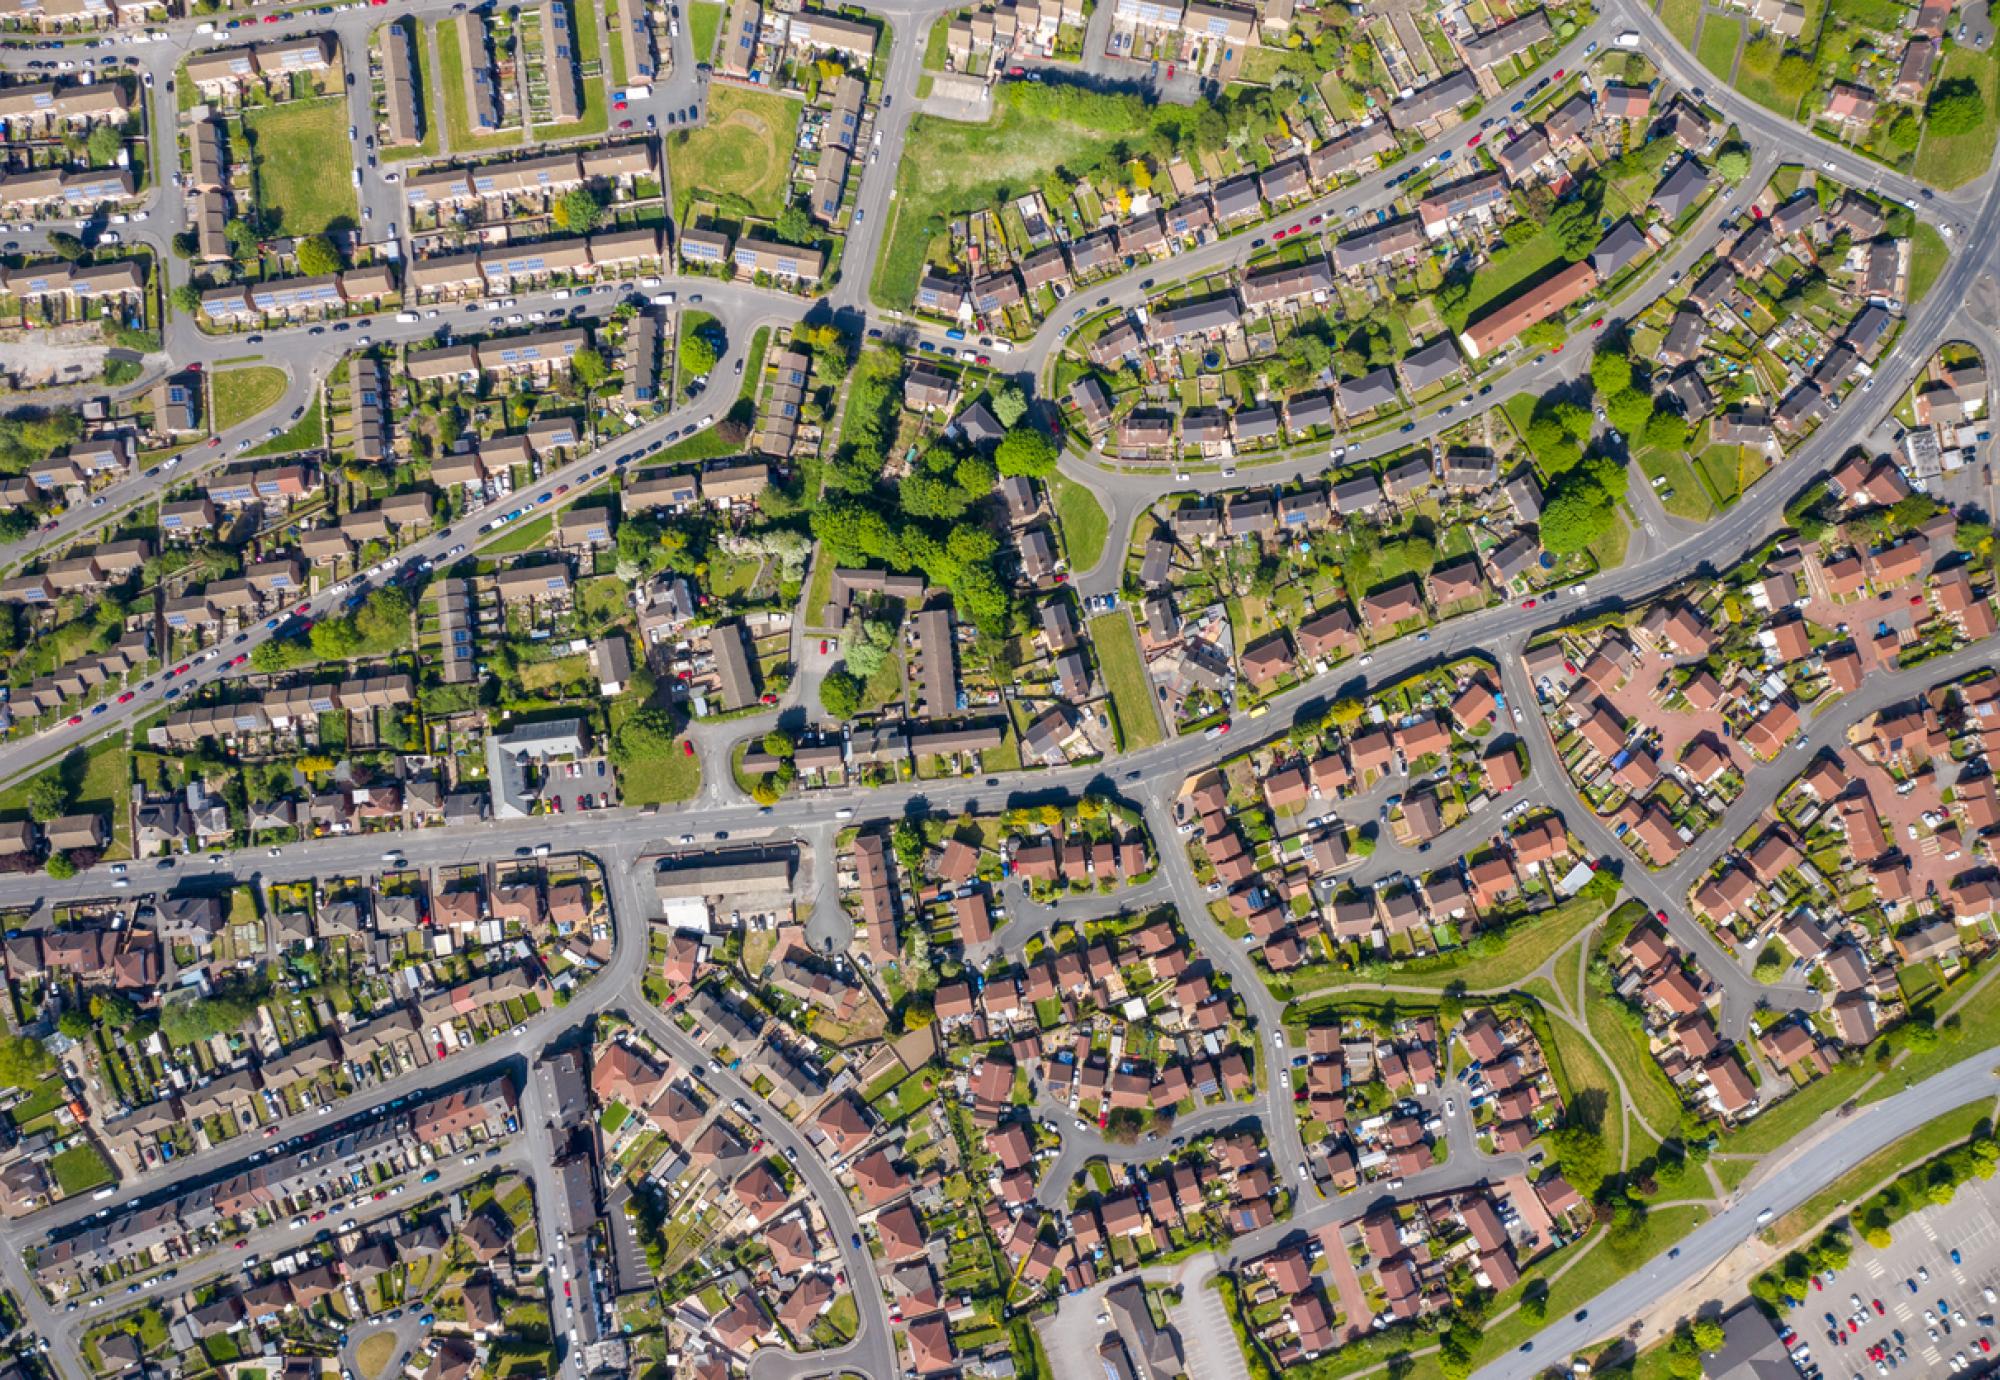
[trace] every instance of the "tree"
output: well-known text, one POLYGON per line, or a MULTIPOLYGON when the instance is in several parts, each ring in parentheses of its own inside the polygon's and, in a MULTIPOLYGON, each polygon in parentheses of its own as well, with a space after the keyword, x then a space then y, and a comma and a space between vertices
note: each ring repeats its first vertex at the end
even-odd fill
POLYGON ((315 276, 337 273, 343 267, 340 255, 326 235, 317 233, 298 242, 295 251, 295 257, 299 270, 305 274, 315 276))
POLYGON ((1750 152, 1746 146, 1740 143, 1730 143, 1722 148, 1716 158, 1715 166, 1719 175, 1732 184, 1740 182, 1749 172, 1751 164, 1750 152))
POLYGON ((1327 718, 1344 731, 1350 730, 1361 721, 1365 714, 1365 708, 1360 701, 1352 698, 1342 698, 1334 701, 1327 711, 1327 718))
POLYGON ((1585 474, 1573 471, 1557 484, 1550 494, 1540 520, 1540 533, 1543 547, 1555 556, 1566 556, 1582 552, 1608 532, 1616 518, 1612 498, 1596 480, 1585 474))
POLYGON ((36 778, 30 785, 28 791, 28 807, 33 820, 45 824, 67 813, 71 794, 57 773, 51 772, 36 778))
POLYGON ((777 239, 784 243, 803 246, 812 243, 813 232, 807 212, 798 204, 793 202, 786 205, 775 220, 774 228, 777 239))
POLYGON ((990 410, 1004 428, 1014 428, 1027 411, 1027 400, 1018 384, 1008 382, 992 394, 990 410))
POLYGON ((586 346, 577 350, 571 357, 571 368, 577 380, 584 388, 594 390, 603 383, 608 374, 608 368, 602 354, 594 347, 586 346))
POLYGON ((87 141, 86 148, 91 164, 96 167, 106 167, 114 163, 123 146, 122 135, 117 128, 109 124, 101 124, 92 129, 87 141))
POLYGON ((682 373, 691 376, 706 375, 716 367, 718 357, 716 347, 704 329, 683 332, 678 349, 678 357, 682 373))
POLYGON ((1557 207, 1547 223, 1547 230, 1568 259, 1574 262, 1585 258, 1597 244, 1600 234, 1597 208, 1585 200, 1571 200, 1557 207))
POLYGON ((1690 429, 1685 419, 1675 413, 1662 409, 1655 411, 1645 424, 1643 434, 1645 443, 1649 446, 1667 450, 1682 450, 1688 444, 1690 429))
POLYGON ((845 669, 837 667, 826 674, 819 687, 819 700, 825 712, 835 719, 851 718, 859 706, 863 687, 861 681, 845 669))
POLYGON ((763 739, 763 749, 770 756, 781 759, 790 758, 795 753, 795 741, 790 733, 778 729, 774 729, 766 733, 763 739))
POLYGON ((82 257, 85 252, 85 247, 80 239, 73 235, 65 232, 51 232, 48 237, 49 248, 64 260, 74 262, 82 257))
POLYGON ((558 199, 551 213, 557 226, 574 234, 587 234, 598 225, 601 209, 595 195, 586 188, 574 188, 558 199))
POLYGON ((57 1022, 57 1028, 63 1034, 73 1040, 83 1040, 89 1038, 92 1033, 94 1026, 88 1014, 82 1010, 72 1009, 62 1013, 57 1022))
POLYGON ((256 232, 247 221, 237 218, 225 222, 224 236, 234 255, 239 258, 254 257, 258 249, 258 238, 256 232))
POLYGON ((1924 110, 1930 131, 1942 135, 1955 135, 1968 133, 1978 128, 1984 115, 1985 102, 1979 86, 1970 78, 1959 77, 1938 81, 1924 110))
POLYGON ((1021 476, 1035 478, 1045 477, 1056 469, 1058 450, 1045 434, 1035 428, 1016 426, 1009 431, 995 452, 995 462, 1000 475, 1010 477, 1021 476))
POLYGON ((1721 1323, 1711 1318, 1701 1318, 1692 1323, 1691 1332, 1694 1343, 1702 1353, 1713 1353, 1719 1351, 1725 1345, 1726 1333, 1721 1323))
POLYGON ((1633 368, 1630 357, 1620 350, 1604 348, 1594 354, 1591 364, 1592 381, 1599 396, 1609 398, 1622 392, 1632 386, 1633 368))
POLYGON ((1654 410, 1651 396, 1637 388, 1628 387, 1607 398, 1605 406, 1607 419, 1611 426, 1629 436, 1639 434, 1654 410))
POLYGON ((202 297, 201 291, 191 282, 183 282, 174 287, 171 294, 172 305, 178 310, 191 315, 200 309, 202 297))

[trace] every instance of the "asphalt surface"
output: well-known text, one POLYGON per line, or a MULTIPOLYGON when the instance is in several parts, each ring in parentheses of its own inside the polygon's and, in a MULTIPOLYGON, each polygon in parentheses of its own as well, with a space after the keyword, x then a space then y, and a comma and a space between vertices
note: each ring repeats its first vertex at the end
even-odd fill
MULTIPOLYGON (((1843 180, 1918 202, 1920 214, 1950 229, 1955 256, 1924 303, 1910 313, 1896 347, 1874 367, 1888 385, 1876 389, 1873 409, 1858 392, 1821 429, 1724 515, 1693 534, 1642 510, 1643 556, 1592 581, 1587 610, 1623 606, 1694 572, 1723 568, 1741 552, 1751 549, 1777 524, 1783 504, 1802 484, 1837 460, 1853 438, 1867 435, 1939 342, 1965 330, 1959 307, 1992 299, 1994 256, 2000 243, 1995 184, 1990 175, 1967 188, 1926 198, 1919 187, 1850 152, 1828 145, 1724 90, 1710 89, 1705 98, 1741 128, 1755 149, 1758 169, 1746 185, 1755 186, 1778 153, 1805 148, 1843 180)), ((655 819, 618 811, 586 818, 572 816, 404 835, 403 850, 415 866, 506 857, 518 846, 549 841, 559 852, 587 842, 611 876, 618 935, 613 961, 570 1005, 535 1018, 521 1036, 504 1036, 480 1048, 481 1063, 529 1058, 552 1038, 595 1010, 624 1009, 680 1060, 700 1062, 701 1052, 642 1000, 638 990, 645 950, 643 917, 651 913, 649 888, 639 873, 645 852, 684 827, 673 811, 655 819)), ((1673 1260, 1656 1260, 1590 1304, 1588 1323, 1562 1322, 1544 1331, 1533 1353, 1513 1355, 1481 1372, 1483 1380, 1502 1380, 1539 1370, 1542 1359, 1580 1344, 1696 1274, 1753 1230, 1755 1215, 1766 1206, 1782 1211, 1874 1150, 1940 1111, 1995 1092, 1988 1057, 1979 1056, 1841 1124, 1839 1136, 1823 1133, 1794 1147, 1785 1173, 1761 1175, 1761 1183, 1689 1238, 1673 1260)), ((119 511, 152 498, 166 484, 234 458, 239 440, 256 439, 307 401, 327 370, 359 333, 381 341, 428 338, 445 319, 466 334, 489 317, 460 308, 437 319, 406 325, 381 315, 355 332, 314 334, 304 327, 264 332, 258 350, 289 373, 291 385, 274 409, 224 436, 220 448, 191 452, 176 474, 134 475, 106 492, 106 505, 65 514, 53 530, 0 550, 0 565, 9 566, 57 546, 119 511)), ((897 25, 885 86, 891 103, 875 117, 882 147, 878 161, 857 163, 860 214, 850 234, 845 261, 849 266, 828 301, 836 311, 895 324, 891 329, 931 333, 895 313, 876 315, 868 305, 865 279, 892 209, 890 188, 903 153, 927 19, 954 7, 942 0, 890 5, 876 0, 867 7, 897 25)), ((1250 968, 1248 955, 1214 928, 1165 808, 1180 778, 1239 745, 1230 739, 1218 744, 1198 739, 1172 742, 1120 761, 1118 768, 1139 770, 1143 784, 1132 794, 1145 809, 1163 860, 1163 880, 1191 933, 1216 966, 1235 975, 1261 1034, 1277 1030, 1280 1012, 1250 968)), ((1507 605, 1456 621, 1438 632, 1435 646, 1407 640, 1376 649, 1374 670, 1365 680, 1348 670, 1283 695, 1272 706, 1271 727, 1278 729, 1307 702, 1393 681, 1459 647, 1492 649, 1506 667, 1531 633, 1571 612, 1566 604, 1537 612, 1507 605)), ((112 49, 135 54, 155 79, 151 93, 155 168, 172 168, 177 106, 166 86, 180 60, 193 48, 329 29, 340 35, 349 68, 365 73, 364 36, 386 16, 365 9, 259 27, 255 32, 195 36, 191 20, 154 26, 169 35, 167 42, 112 49)), ((728 790, 726 774, 705 792, 699 817, 702 830, 728 829, 735 838, 800 837, 815 846, 818 865, 831 876, 825 795, 783 802, 766 815, 728 790)), ((1627 866, 1626 882, 1635 894, 1668 914, 1675 937, 1693 949, 1725 987, 1725 1023, 1739 1024, 1759 997, 1805 997, 1788 989, 1763 989, 1708 941, 1669 890, 1685 891, 1676 872, 1650 878, 1627 866)), ((66 1203, 0 1230, 1 1268, 37 1330, 51 1338, 66 1369, 81 1374, 73 1346, 86 1311, 63 1316, 50 1310, 21 1273, 20 1249, 44 1232, 87 1215, 87 1203, 66 1203)), ((752 1366, 758 1380, 806 1376, 844 1366, 870 1376, 893 1376, 899 1369, 879 1295, 859 1289, 861 1333, 842 1351, 795 1358, 765 1351, 752 1366)), ((694 292, 704 295, 703 308, 723 319, 731 341, 724 368, 740 355, 758 324, 798 321, 812 306, 807 300, 768 290, 662 275, 685 305, 694 292)), ((230 877, 258 872, 270 879, 361 867, 379 857, 383 840, 375 836, 292 845, 276 859, 238 854, 221 869, 184 861, 175 872, 230 877)), ((96 741, 157 708, 165 683, 132 703, 0 749, 0 783, 15 781, 81 742, 96 741)), ((1647 52, 1687 85, 1703 86, 1703 78, 1686 56, 1673 50, 1656 18, 1629 0, 1613 0, 1602 19, 1577 35, 1552 63, 1574 67, 1589 42, 1603 43, 1620 30, 1637 28, 1648 37, 1647 52)), ((1143 299, 1142 278, 1174 279, 1240 262, 1250 254, 1250 237, 1241 236, 1158 265, 1143 266, 1092 287, 1083 295, 1129 305, 1143 299)), ((651 424, 602 452, 564 468, 480 516, 480 520, 568 483, 571 496, 584 491, 591 470, 723 406, 711 398, 651 424)), ((1074 454, 1064 459, 1064 472, 1092 485, 1122 524, 1178 484, 1169 473, 1138 475, 1110 471, 1074 454)), ((1014 792, 1015 782, 987 788, 960 781, 883 788, 865 796, 868 812, 887 814, 914 803, 948 811, 977 802, 996 809, 1014 792)), ((869 1259, 846 1244, 856 1228, 845 1195, 815 1154, 799 1143, 799 1169, 838 1236, 849 1275, 857 1283, 868 1277, 869 1259)), ((1560 798, 1560 778, 1543 735, 1527 732, 1535 770, 1531 787, 1563 807, 1566 821, 1597 851, 1616 856, 1616 850, 1584 806, 1560 798)), ((1293 1186, 1305 1157, 1280 1079, 1255 1104, 1244 1106, 1265 1119, 1281 1174, 1293 1186)), ((708 77, 696 69, 684 26, 673 48, 673 72, 654 87, 651 112, 703 102, 708 77)), ((47 903, 105 893, 109 880, 101 868, 65 884, 38 878, 0 879, 0 903, 35 900, 47 903)), ((1492 379, 1496 402, 1515 391, 1542 391, 1583 367, 1589 350, 1579 347, 1564 356, 1524 364, 1492 379)), ((184 272, 165 244, 185 224, 181 198, 156 186, 147 205, 152 215, 126 237, 151 243, 171 274, 184 272)), ((1285 222, 1320 214, 1333 218, 1344 204, 1370 211, 1388 201, 1387 174, 1380 174, 1287 213, 1285 222)), ((381 241, 401 232, 400 198, 377 181, 380 171, 364 175, 363 204, 373 208, 364 233, 381 241)), ((245 346, 244 340, 205 337, 178 315, 167 324, 167 358, 186 361, 245 346)), ((1628 314, 1676 267, 1691 263, 1712 236, 1712 220, 1725 211, 1719 204, 1705 223, 1653 267, 1645 291, 1620 306, 1628 314)), ((1438 1187, 1519 1171, 1507 1158, 1459 1154, 1456 1147, 1450 1161, 1431 1172, 1438 1187)), ((444 1060, 369 1090, 375 1100, 464 1078, 471 1069, 466 1061, 444 1060)), ((1042 377, 1065 319, 1051 319, 1028 345, 999 362, 1033 379, 1042 377)), ((1018 783, 1025 793, 1108 785, 1094 769, 1073 769, 1039 774, 1018 783)), ((471 545, 474 522, 460 522, 450 536, 434 536, 399 553, 404 560, 439 559, 456 543, 471 545)), ((1309 1203, 1293 1220, 1269 1230, 1273 1240, 1339 1215, 1339 1203, 1309 1203)), ((822 891, 812 914, 816 936, 839 937, 838 903, 822 891)), ((241 1152, 224 1145, 182 1164, 183 1174, 228 1164, 241 1152)), ((444 0, 399 5, 396 14, 436 18, 450 12, 444 0)), ((796 1139, 775 1114, 764 1117, 764 1132, 781 1147, 796 1139)), ((1264 468, 1265 475, 1315 468, 1321 463, 1293 456, 1264 468)), ((722 1093, 757 1104, 753 1093, 725 1073, 715 1079, 722 1093)), ((551 294, 518 294, 520 312, 555 307, 551 294)), ((158 1187, 144 1180, 120 1188, 119 1201, 150 1196, 158 1187)), ((19 47, 0 50, 0 66, 17 69, 28 53, 19 47)), ((1092 1137, 1079 1136, 1073 1149, 1066 1129, 1063 1156, 1090 1153, 1092 1137)), ((1358 445, 1349 453, 1365 457, 1391 445, 1386 436, 1358 445)), ((591 317, 609 308, 612 299, 601 291, 585 303, 591 317)), ((134 889, 166 879, 135 864, 134 889)), ((1237 1259, 1252 1255, 1264 1243, 1256 1237, 1236 1242, 1237 1259)), ((1460 142, 1461 129, 1425 150, 1425 157, 1460 142)), ((1436 416, 1419 419, 1419 434, 1427 435, 1446 423, 1436 416)), ((260 629, 227 654, 247 652, 267 634, 260 629)), ((1210 474, 1194 482, 1202 488, 1238 487, 1210 474)), ((331 596, 320 595, 307 610, 316 617, 330 608, 331 596)), ((1925 683, 1945 673, 1942 662, 1922 668, 1925 683)), ((1871 685, 1862 695, 1894 697, 1888 685, 1871 685)), ((1734 832, 1720 825, 1708 838, 1726 840, 1734 832)), ((1753 776, 1753 783, 1783 770, 1775 765, 1753 776)), ((216 675, 214 662, 189 679, 216 675)), ((1860 698, 1845 712, 1868 712, 1860 698)), ((538 1182, 543 1200, 552 1202, 552 1192, 538 1182)), ((1101 567, 1091 579, 1107 579, 1101 567)), ((532 1171, 544 1167, 538 1153, 532 1171)))

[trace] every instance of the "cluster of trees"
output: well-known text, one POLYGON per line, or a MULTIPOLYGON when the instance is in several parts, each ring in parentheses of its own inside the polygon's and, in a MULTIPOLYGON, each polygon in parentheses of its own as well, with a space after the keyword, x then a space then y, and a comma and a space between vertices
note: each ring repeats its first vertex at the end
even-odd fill
POLYGON ((1904 1172, 1869 1199, 1852 1215, 1865 1242, 1879 1249, 1891 1244, 1891 1227, 1905 1215, 1927 1206, 1947 1204, 1953 1200, 1958 1186, 1972 1179, 1990 1179, 2000 1161, 2000 1145, 1989 1124, 1964 1143, 1904 1172))
POLYGON ((29 412, 0 417, 0 474, 15 475, 25 473, 30 466, 80 439, 82 435, 81 415, 75 411, 29 412))
POLYGON ((206 998, 192 992, 177 994, 161 1004, 158 1029, 173 1046, 181 1047, 222 1034, 233 1033, 254 1016, 267 991, 261 979, 254 983, 244 982, 218 988, 206 998))
POLYGON ((1807 1247, 1790 1252, 1779 1264, 1755 1276, 1750 1285, 1750 1295, 1774 1312, 1780 1313, 1808 1299, 1811 1276, 1830 1269, 1838 1271, 1846 1267, 1852 1256, 1852 1240, 1844 1230, 1834 1227, 1824 1232, 1807 1247))
POLYGON ((700 517, 676 516, 671 527, 649 512, 628 516, 617 529, 615 543, 617 574, 628 582, 666 570, 693 578, 705 572, 712 535, 710 525, 700 517))
POLYGON ((1673 1380, 1697 1380, 1703 1373, 1702 1356, 1720 1351, 1726 1341, 1726 1331, 1722 1323, 1716 1319, 1704 1317, 1692 1321, 1684 1320, 1678 1325, 1668 1344, 1664 1366, 1673 1380))
POLYGON ((1969 133, 1977 129, 1984 118, 1986 106, 1985 98, 1976 81, 1968 77, 1956 77, 1938 81, 1925 105, 1925 117, 1931 131, 1941 135, 1957 135, 1969 133))
POLYGON ((551 209, 551 217, 556 227, 572 234, 587 234, 599 224, 603 215, 603 209, 595 193, 587 187, 577 187, 558 198, 551 209))
POLYGON ((0 1036, 0 1083, 16 1088, 25 1088, 47 1076, 55 1068, 55 1060, 38 1040, 23 1035, 0 1036))
POLYGON ((302 274, 317 276, 337 273, 344 267, 342 257, 326 234, 315 234, 297 242, 294 253, 295 263, 302 274))
POLYGON ((58 1029, 72 1039, 81 1041, 89 1038, 97 1025, 101 1024, 113 1030, 122 1031, 129 1029, 139 1020, 140 1014, 135 1004, 120 993, 93 995, 88 1004, 88 1010, 76 1009, 65 1011, 58 1021, 58 1029))

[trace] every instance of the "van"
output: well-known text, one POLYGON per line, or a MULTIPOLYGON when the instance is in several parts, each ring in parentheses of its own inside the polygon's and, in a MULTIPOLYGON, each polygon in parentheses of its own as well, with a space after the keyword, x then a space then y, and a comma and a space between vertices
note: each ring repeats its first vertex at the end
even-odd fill
POLYGON ((417 312, 402 312, 397 315, 396 320, 400 323, 406 324, 419 322, 421 318, 417 312))
POLYGON ((836 812, 835 818, 841 820, 851 819, 854 815, 854 810, 851 808, 842 808, 836 812))
POLYGON ((98 1201, 102 1201, 110 1199, 115 1196, 116 1191, 115 1187, 108 1186, 97 1191, 92 1196, 93 1200, 98 1201))
POLYGON ((1641 41, 1640 33, 1629 30, 1618 34, 1614 41, 1620 48, 1633 49, 1639 49, 1641 41))

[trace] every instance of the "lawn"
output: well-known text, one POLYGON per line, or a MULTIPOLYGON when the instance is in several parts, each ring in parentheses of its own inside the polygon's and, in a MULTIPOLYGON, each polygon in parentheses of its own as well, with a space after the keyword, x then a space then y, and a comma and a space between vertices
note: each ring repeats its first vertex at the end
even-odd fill
POLYGON ((343 97, 290 102, 247 111, 243 120, 254 151, 256 198, 268 221, 268 230, 290 236, 304 236, 339 228, 358 228, 357 200, 349 173, 354 161, 346 140, 347 114, 343 97))
POLYGON ((1517 245, 1503 245, 1473 278, 1470 290, 1462 301, 1446 316, 1453 330, 1462 330, 1469 321, 1479 316, 1489 305, 1508 297, 1524 284, 1564 263, 1561 245, 1552 234, 1544 232, 1517 245))
POLYGON ((1687 460, 1686 452, 1641 444, 1632 453, 1646 479, 1665 478, 1665 486, 1654 491, 1662 495, 1662 505, 1671 515, 1706 522, 1719 511, 1701 480, 1687 460))
MULTIPOLYGON (((71 788, 71 813, 93 812, 107 815, 114 839, 105 852, 105 861, 116 860, 130 856, 128 822, 131 786, 126 745, 123 737, 114 737, 93 746, 80 756, 73 751, 46 769, 50 772, 60 772, 71 788)), ((23 816, 28 810, 28 789, 36 777, 31 777, 0 793, 0 816, 23 816)))
POLYGON ((451 150, 455 154, 512 146, 520 143, 524 135, 520 127, 478 134, 472 133, 462 75, 463 61, 456 26, 439 22, 435 27, 439 71, 445 75, 442 81, 444 114, 451 150))
POLYGON ((1546 1009, 1536 1018, 1534 1028, 1557 1079, 1567 1109, 1594 1107, 1611 1165, 1618 1166, 1625 1141, 1625 1124, 1618 1089, 1612 1074, 1582 1033, 1552 1012, 1554 992, 1543 980, 1536 979, 1525 987, 1546 1009))
POLYGON ((1976 1126, 1991 1117, 1992 1104, 1982 1101, 1951 1110, 1874 1154, 1779 1219, 1766 1232, 1780 1244, 1800 1237, 1837 1209, 1870 1191, 1876 1184, 1970 1136, 1976 1126))
POLYGON ((517 553, 537 548, 547 541, 553 530, 554 514, 543 515, 513 524, 503 536, 480 548, 485 554, 494 555, 517 553))
MULTIPOLYGON (((680 740, 666 756, 619 765, 617 769, 622 804, 636 806, 673 803, 693 798, 701 788, 700 758, 686 755, 680 740)), ((630 709, 627 699, 612 701, 611 710, 614 732, 630 709)))
POLYGON ((884 307, 900 310, 910 306, 934 235, 951 215, 991 205, 1004 194, 1017 198, 1048 183, 1051 202, 1066 206, 1070 201, 1054 182, 1055 168, 1088 166, 1118 143, 1143 148, 1150 132, 1142 127, 1113 132, 1107 119, 1093 124, 1088 113, 1074 119, 1024 112, 1016 102, 1016 83, 998 87, 992 119, 981 125, 922 114, 912 117, 906 155, 898 165, 893 218, 871 280, 871 298, 884 307))
POLYGON ((85 1141, 73 1145, 52 1158, 48 1164, 54 1180, 65 1196, 72 1197, 116 1181, 109 1162, 93 1143, 85 1141))
MULTIPOLYGON (((1710 1215, 1706 1207, 1692 1206, 1651 1210, 1639 1230, 1614 1241, 1608 1236, 1596 1241, 1590 1252, 1559 1277, 1551 1280, 1546 1312, 1548 1318, 1560 1318, 1571 1313, 1639 1267, 1651 1261, 1700 1225, 1710 1215)), ((1544 1324, 1530 1319, 1524 1311, 1518 1311, 1484 1332, 1476 1352, 1476 1361, 1483 1362, 1507 1353, 1540 1330, 1544 1324)))
POLYGON ((674 134, 667 140, 669 168, 674 191, 676 216, 684 216, 693 199, 713 199, 726 210, 774 219, 787 203, 790 152, 796 140, 801 107, 797 102, 760 92, 717 86, 710 91, 706 124, 674 134))
POLYGON ((1702 0, 1664 0, 1659 9, 1660 17, 1674 36, 1683 46, 1691 49, 1695 46, 1696 32, 1702 11, 1702 0))
POLYGON ((1094 569, 1101 558, 1108 534, 1109 518, 1089 488, 1058 474, 1051 478, 1056 513, 1062 532, 1071 572, 1080 573, 1094 569))
POLYGON ((1937 229, 1928 222, 1919 221, 1914 229, 1908 294, 1911 305, 1921 302, 1946 266, 1950 251, 1937 229))
POLYGON ((1945 188, 1956 188, 1983 174, 1993 158, 1996 141, 2000 141, 2000 65, 1994 55, 1948 43, 1935 80, 1939 83, 1957 79, 1974 81, 1984 97, 1984 118, 1971 132, 1955 135, 1936 135, 1926 130, 1918 146, 1912 173, 1920 180, 1945 188))
POLYGON ((1615 999, 1586 983, 1584 1003, 1586 1021, 1598 1045, 1603 1048, 1621 1077, 1632 1102, 1633 1109, 1657 1134, 1672 1134, 1680 1122, 1681 1102, 1678 1094, 1644 1044, 1641 1037, 1610 1004, 1615 999))
POLYGON ((378 1333, 359 1342, 356 1353, 356 1364, 360 1375, 370 1380, 384 1372, 396 1354, 399 1343, 396 1333, 392 1330, 378 1333))
POLYGON ((725 17, 726 5, 708 0, 694 0, 689 9, 689 21, 692 47, 696 62, 708 61, 712 59, 716 39, 725 17))
POLYGON ((1703 19, 1697 55, 1702 66, 1725 82, 1731 78, 1742 33, 1741 21, 1731 15, 1711 12, 1703 19))
POLYGON ((1104 679, 1116 709, 1126 752, 1142 749, 1160 742, 1164 736, 1151 683, 1139 654, 1136 636, 1129 614, 1121 611, 1100 615, 1090 621, 1090 635, 1104 679))
POLYGON ((1784 46, 1767 34, 1745 45, 1737 67, 1735 86, 1740 94, 1788 118, 1794 118, 1812 79, 1809 65, 1804 83, 1794 80, 1781 84, 1777 71, 1784 46))
POLYGON ((246 459, 288 454, 320 447, 324 440, 320 394, 315 390, 302 417, 279 436, 252 448, 246 454, 246 459))
POLYGON ((212 429, 218 433, 227 431, 275 406, 284 395, 289 380, 283 370, 267 365, 233 369, 210 374, 212 429))

